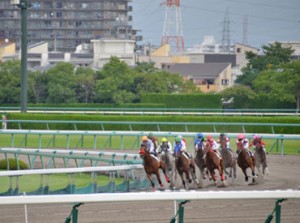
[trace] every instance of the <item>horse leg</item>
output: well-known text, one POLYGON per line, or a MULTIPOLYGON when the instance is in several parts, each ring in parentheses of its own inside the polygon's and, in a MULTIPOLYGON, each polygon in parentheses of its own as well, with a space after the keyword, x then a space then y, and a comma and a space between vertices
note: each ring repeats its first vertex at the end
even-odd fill
POLYGON ((166 167, 165 163, 162 163, 161 161, 160 166, 160 170, 161 168, 163 172, 166 180, 169 184, 170 182, 170 180, 166 173, 166 167))
POLYGON ((153 192, 154 190, 155 192, 155 185, 152 179, 152 178, 151 174, 147 174, 147 178, 148 178, 151 184, 153 192))
POLYGON ((237 177, 236 172, 237 171, 236 160, 234 160, 233 163, 233 175, 235 179, 237 177))
POLYGON ((217 183, 215 174, 214 170, 211 170, 210 172, 212 179, 213 180, 215 185, 217 186, 217 183))
POLYGON ((247 175, 246 168, 243 168, 242 171, 245 177, 245 181, 248 182, 248 178, 249 178, 247 175))
POLYGON ((182 180, 182 183, 184 187, 185 190, 186 188, 186 183, 184 179, 183 173, 181 171, 179 174, 182 180))
POLYGON ((159 184, 161 188, 164 186, 162 183, 159 172, 159 169, 158 169, 155 174, 158 180, 159 184))

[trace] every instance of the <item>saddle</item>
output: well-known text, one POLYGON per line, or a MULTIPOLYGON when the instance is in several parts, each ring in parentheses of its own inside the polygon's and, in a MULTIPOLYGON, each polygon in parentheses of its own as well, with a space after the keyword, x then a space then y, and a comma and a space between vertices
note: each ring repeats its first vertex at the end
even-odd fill
POLYGON ((155 154, 150 154, 150 156, 154 158, 159 162, 161 161, 161 158, 158 156, 153 155, 155 154))

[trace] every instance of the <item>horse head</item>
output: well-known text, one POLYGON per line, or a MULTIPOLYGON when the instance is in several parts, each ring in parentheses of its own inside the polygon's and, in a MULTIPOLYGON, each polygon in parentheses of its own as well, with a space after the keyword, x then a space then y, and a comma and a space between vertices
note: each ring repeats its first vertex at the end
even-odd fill
POLYGON ((222 150, 225 149, 227 149, 227 145, 226 138, 220 137, 219 141, 220 139, 220 145, 222 150))
POLYGON ((149 155, 149 150, 148 150, 146 145, 142 143, 140 147, 139 154, 141 158, 144 158, 148 153, 149 155))

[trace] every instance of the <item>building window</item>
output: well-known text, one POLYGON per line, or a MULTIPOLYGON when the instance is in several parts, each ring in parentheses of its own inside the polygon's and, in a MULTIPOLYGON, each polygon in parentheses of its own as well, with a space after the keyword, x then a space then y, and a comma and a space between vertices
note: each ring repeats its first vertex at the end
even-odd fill
POLYGON ((229 84, 229 80, 227 79, 222 79, 221 81, 222 85, 228 85, 229 84))
POLYGON ((241 48, 237 48, 237 53, 241 53, 242 49, 241 51, 241 48))

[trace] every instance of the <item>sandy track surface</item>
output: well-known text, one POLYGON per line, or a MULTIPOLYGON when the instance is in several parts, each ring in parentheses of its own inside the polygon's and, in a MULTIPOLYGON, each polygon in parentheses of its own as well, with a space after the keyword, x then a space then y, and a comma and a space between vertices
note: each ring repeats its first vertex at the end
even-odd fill
MULTIPOLYGON (((198 222, 205 223, 225 223, 229 222, 238 223, 242 222, 249 223, 265 222, 266 218, 273 211, 275 204, 275 200, 262 199, 260 200, 240 200, 204 201, 192 201, 185 204, 184 218, 186 223, 198 222)), ((79 215, 78 222, 83 223, 92 223, 105 222, 109 223, 118 222, 142 222, 146 223, 159 222, 169 222, 174 213, 174 202, 169 201, 163 202, 154 202, 132 202, 110 203, 95 203, 85 204, 79 207, 79 215)), ((224 188, 216 188, 213 183, 206 180, 203 184, 201 191, 210 190, 256 190, 299 189, 300 185, 300 156, 289 156, 269 155, 268 157, 270 174, 266 176, 258 184, 250 186, 243 181, 245 180, 239 167, 237 172, 238 176, 235 181, 227 180, 228 187, 224 188)), ((28 219, 28 223, 53 223, 64 222, 72 208, 72 204, 64 204, 54 205, 27 205, 28 219)), ((300 223, 300 199, 290 199, 282 202, 281 219, 282 223, 300 223)), ((4 206, 0 205, 0 223, 16 223, 25 222, 24 205, 16 205, 4 206)), ((275 223, 275 215, 273 221, 275 223)))

